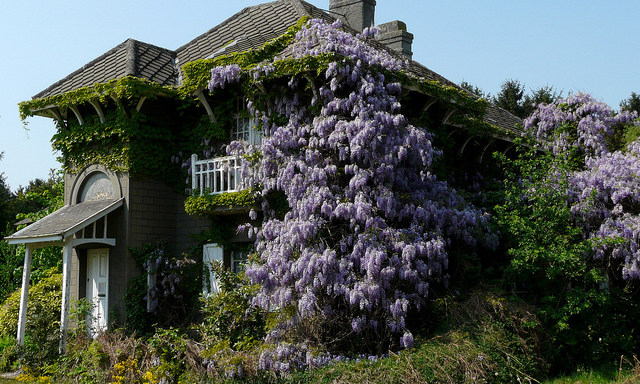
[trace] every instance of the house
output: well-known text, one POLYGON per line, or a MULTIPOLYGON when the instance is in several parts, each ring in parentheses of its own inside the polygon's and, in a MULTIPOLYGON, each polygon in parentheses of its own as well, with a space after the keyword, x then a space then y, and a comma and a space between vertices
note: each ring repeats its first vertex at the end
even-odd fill
MULTIPOLYGON (((133 40, 126 41, 34 96, 33 100, 21 104, 21 114, 51 117, 59 127, 53 141, 65 161, 65 207, 6 238, 9 243, 26 245, 18 334, 18 342, 23 343, 32 253, 35 248, 55 245, 63 248, 63 280, 61 330, 63 336, 69 325, 70 301, 84 297, 95 302, 92 329, 106 329, 111 322, 124 322, 125 303, 124 298, 128 284, 143 273, 128 250, 159 241, 166 242, 169 252, 178 255, 196 245, 190 237, 210 228, 212 216, 229 227, 243 221, 252 205, 233 202, 190 216, 185 208, 184 182, 178 162, 189 163, 192 193, 222 195, 240 193, 238 165, 235 158, 223 156, 214 149, 192 155, 183 150, 201 150, 202 145, 194 145, 193 137, 206 132, 224 142, 239 139, 259 143, 259 136, 245 111, 242 95, 230 93, 223 98, 209 93, 200 80, 185 72, 184 65, 248 50, 258 51, 266 44, 287 44, 283 36, 304 17, 333 21, 339 17, 349 31, 357 32, 374 23, 375 0, 330 0, 328 11, 301 0, 278 0, 247 8, 176 50, 170 50, 133 40)), ((408 109, 418 114, 427 114, 445 128, 459 155, 481 163, 488 150, 508 150, 518 119, 503 110, 488 106, 484 121, 497 129, 479 136, 466 131, 455 122, 455 116, 465 112, 463 107, 418 88, 407 88, 408 109)), ((417 77, 457 89, 455 84, 411 59, 413 37, 402 22, 394 21, 379 26, 380 32, 371 44, 409 61, 409 71, 417 77)), ((245 235, 232 233, 225 238, 226 248, 220 241, 202 245, 204 262, 221 259, 228 268, 238 268, 246 256, 246 244, 251 244, 245 235)), ((205 290, 215 289, 215 278, 210 280, 205 290)))

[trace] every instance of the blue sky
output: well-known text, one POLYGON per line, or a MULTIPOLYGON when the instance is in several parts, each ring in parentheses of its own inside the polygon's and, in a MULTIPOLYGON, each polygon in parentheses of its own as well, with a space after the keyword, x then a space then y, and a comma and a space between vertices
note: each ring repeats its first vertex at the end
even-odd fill
MULTIPOLYGON (((495 95, 505 79, 518 79, 529 89, 550 85, 564 93, 587 92, 617 109, 621 100, 630 96, 631 92, 640 93, 640 22, 640 2, 635 0, 606 1, 596 0, 479 1, 443 0, 377 0, 376 23, 403 20, 415 37, 413 47, 414 59, 454 82, 466 81, 495 95)), ((170 49, 176 49, 247 6, 258 4, 261 0, 153 0, 104 1, 86 0, 22 0, 5 2, 0 13, 0 150, 4 154, 0 168, 12 190, 36 178, 47 178, 50 168, 60 168, 49 142, 56 129, 52 120, 38 117, 27 119, 27 130, 19 119, 17 105, 127 39, 132 38, 170 49)), ((330 0, 309 0, 316 6, 326 9, 330 0)))

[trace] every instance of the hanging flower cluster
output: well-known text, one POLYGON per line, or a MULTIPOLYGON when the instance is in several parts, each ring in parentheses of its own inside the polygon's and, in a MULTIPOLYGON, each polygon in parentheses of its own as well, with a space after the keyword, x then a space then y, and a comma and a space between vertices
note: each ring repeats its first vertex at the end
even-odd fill
POLYGON ((609 138, 614 135, 614 128, 619 124, 628 124, 637 117, 626 111, 615 113, 606 103, 595 100, 591 95, 583 93, 577 93, 566 98, 547 105, 540 105, 524 123, 525 131, 537 138, 552 145, 553 153, 557 155, 575 147, 582 151, 587 156, 598 156, 608 152, 607 146, 609 138))
MULTIPOLYGON (((596 260, 609 256, 621 262, 621 276, 626 279, 640 279, 640 194, 640 143, 636 141, 630 144, 626 150, 612 151, 611 144, 613 136, 622 129, 623 125, 639 125, 637 114, 626 112, 616 113, 604 103, 594 100, 590 95, 579 93, 551 104, 540 106, 525 122, 525 128, 536 137, 543 139, 557 155, 577 147, 583 155, 584 166, 579 169, 565 173, 568 183, 568 201, 575 216, 584 227, 586 236, 593 240, 596 260)), ((562 174, 558 169, 552 177, 562 174)))
MULTIPOLYGON (((247 156, 243 177, 247 186, 262 191, 264 218, 261 227, 245 226, 251 234, 257 234, 256 247, 260 260, 247 266, 246 275, 261 287, 253 303, 267 310, 294 308, 296 313, 272 329, 269 339, 277 343, 311 322, 327 333, 336 332, 357 335, 373 345, 413 346, 413 335, 405 323, 410 308, 420 308, 428 294, 430 283, 446 276, 448 261, 447 248, 454 238, 473 246, 487 223, 487 216, 466 203, 453 189, 430 173, 431 162, 440 153, 432 147, 431 136, 425 129, 413 126, 399 113, 401 85, 385 78, 384 71, 400 71, 404 63, 385 51, 377 50, 365 42, 368 32, 357 37, 341 30, 339 23, 328 25, 320 20, 313 20, 299 31, 293 44, 282 54, 295 59, 331 53, 340 59, 328 64, 321 76, 291 75, 284 84, 280 79, 268 83, 275 95, 265 111, 248 104, 264 135, 258 156, 247 156), (282 217, 277 216, 267 197, 274 192, 285 194, 290 210, 282 217)), ((236 67, 214 68, 209 88, 212 92, 238 77, 236 67)), ((273 68, 269 63, 262 63, 246 76, 253 81, 266 81, 273 68)), ((228 148, 231 153, 249 155, 256 150, 233 142, 228 148)), ((263 356, 263 366, 273 366, 274 352, 263 356)), ((298 336, 317 343, 309 333, 299 332, 298 336)))

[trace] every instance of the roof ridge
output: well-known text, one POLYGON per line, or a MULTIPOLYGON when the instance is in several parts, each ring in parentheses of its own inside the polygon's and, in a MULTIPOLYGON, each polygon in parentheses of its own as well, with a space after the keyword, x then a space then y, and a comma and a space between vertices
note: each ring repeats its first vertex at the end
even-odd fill
POLYGON ((299 0, 284 0, 289 2, 297 12, 299 17, 310 16, 309 11, 308 13, 303 3, 303 1, 299 0))

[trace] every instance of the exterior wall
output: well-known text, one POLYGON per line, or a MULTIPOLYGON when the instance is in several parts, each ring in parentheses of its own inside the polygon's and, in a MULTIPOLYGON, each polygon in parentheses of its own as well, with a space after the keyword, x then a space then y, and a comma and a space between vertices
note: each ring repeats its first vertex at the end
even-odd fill
MULTIPOLYGON (((83 185, 83 181, 93 173, 99 171, 107 174, 114 184, 117 196, 125 199, 124 206, 108 215, 108 238, 116 238, 116 246, 109 247, 109 302, 108 315, 110 324, 124 324, 126 311, 124 298, 127 289, 134 279, 140 276, 142 272, 130 255, 129 248, 140 248, 143 244, 161 242, 166 243, 168 253, 179 257, 182 253, 191 254, 196 245, 192 236, 210 228, 211 222, 209 216, 189 216, 184 209, 185 197, 178 194, 170 187, 159 181, 153 180, 132 179, 123 174, 114 174, 99 166, 91 166, 76 175, 69 174, 65 175, 65 204, 77 204, 83 185)), ((87 277, 87 250, 94 248, 105 248, 104 244, 89 244, 74 248, 72 260, 71 289, 71 299, 75 300, 86 297, 87 277)), ((247 220, 247 213, 232 215, 224 215, 223 220, 229 220, 234 226, 247 220)), ((245 235, 233 235, 232 241, 237 242, 249 241, 245 235)))
MULTIPOLYGON (((128 243, 131 247, 138 248, 147 243, 166 242, 169 247, 175 247, 176 217, 175 207, 178 196, 170 187, 159 181, 149 180, 138 180, 130 179, 129 211, 130 215, 131 236, 128 243)), ((175 252, 174 248, 167 251, 175 252)))
POLYGON ((129 281, 140 274, 137 268, 130 268, 130 265, 136 266, 128 253, 129 223, 129 179, 127 175, 113 173, 98 165, 91 165, 77 174, 65 174, 65 193, 64 198, 65 204, 77 204, 84 180, 95 172, 101 172, 107 174, 113 185, 116 198, 125 197, 125 202, 124 206, 108 215, 108 224, 107 229, 108 237, 116 239, 116 246, 108 247, 103 244, 89 244, 78 247, 73 251, 70 290, 71 301, 86 297, 86 285, 87 281, 86 270, 87 265, 86 260, 88 248, 109 248, 109 305, 108 314, 110 323, 123 324, 125 315, 124 297, 129 281))
MULTIPOLYGON (((109 273, 108 294, 109 298, 108 305, 108 314, 110 323, 124 324, 125 318, 125 309, 124 296, 130 281, 141 274, 129 254, 127 242, 122 240, 127 238, 129 227, 127 220, 128 213, 127 209, 128 207, 125 202, 125 206, 109 215, 108 230, 109 236, 116 237, 116 245, 113 247, 109 247, 109 273)), ((83 272, 86 271, 86 252, 83 272)), ((86 288, 81 293, 85 294, 86 288)))
POLYGON ((211 225, 208 217, 204 216, 191 216, 186 213, 184 207, 185 197, 179 197, 176 201, 175 211, 176 213, 176 255, 180 255, 184 253, 190 254, 193 246, 195 245, 192 236, 208 229, 211 225))

